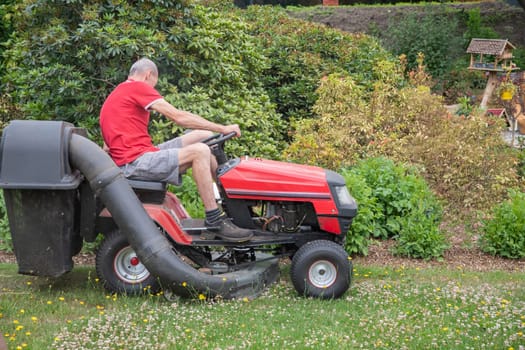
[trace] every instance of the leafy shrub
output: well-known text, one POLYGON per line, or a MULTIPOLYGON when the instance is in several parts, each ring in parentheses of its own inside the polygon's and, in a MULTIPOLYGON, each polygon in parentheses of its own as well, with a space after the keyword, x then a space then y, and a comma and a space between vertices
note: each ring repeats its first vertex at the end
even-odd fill
POLYGON ((397 55, 405 54, 408 59, 410 69, 414 69, 417 65, 417 57, 419 53, 423 53, 426 58, 426 64, 431 75, 436 79, 440 80, 449 69, 457 57, 463 54, 463 39, 458 30, 458 23, 457 19, 446 12, 446 7, 433 8, 429 6, 427 11, 423 14, 413 13, 407 16, 401 21, 392 22, 389 26, 384 39, 385 45, 389 48, 397 55))
POLYGON ((507 198, 507 188, 520 186, 516 168, 517 162, 516 152, 507 145, 501 136, 501 131, 504 127, 504 121, 478 114, 467 117, 447 116, 439 116, 431 123, 425 124, 421 133, 414 135, 410 142, 411 146, 407 151, 408 160, 415 164, 419 164, 425 169, 424 175, 430 185, 439 196, 446 200, 448 209, 457 212, 472 209, 484 210, 507 198))
POLYGON ((298 162, 316 164, 333 169, 350 166, 359 160, 368 157, 387 156, 392 159, 417 165, 422 169, 421 173, 435 193, 444 200, 449 210, 458 211, 489 208, 495 203, 506 198, 506 188, 518 186, 520 181, 516 170, 517 158, 516 151, 510 148, 501 137, 504 121, 474 113, 467 118, 448 115, 440 98, 431 94, 426 86, 407 86, 398 90, 388 83, 377 81, 375 90, 366 99, 364 89, 348 76, 332 75, 323 80, 318 90, 319 98, 314 108, 319 118, 297 122, 293 143, 285 150, 284 156, 298 162))
POLYGON ((358 203, 359 210, 347 236, 347 251, 366 254, 368 238, 377 238, 382 239, 395 238, 397 243, 393 251, 397 254, 417 258, 427 259, 441 257, 447 246, 446 239, 439 229, 442 213, 441 205, 424 180, 413 167, 402 165, 397 165, 391 160, 381 157, 361 160, 354 167, 344 170, 343 173, 350 191, 358 203))
POLYGON ((375 69, 384 73, 384 80, 377 80, 371 93, 354 81, 349 75, 331 75, 323 79, 318 91, 319 98, 313 110, 320 116, 313 120, 301 121, 297 123, 293 142, 285 152, 285 156, 302 162, 318 164, 334 169, 354 164, 358 159, 379 156, 387 156, 403 160, 403 156, 407 153, 409 143, 406 138, 421 132, 423 125, 440 113, 444 113, 444 109, 439 99, 431 95, 427 86, 398 88, 390 76, 402 75, 401 66, 384 62, 375 69))
POLYGON ((396 239, 396 244, 393 248, 393 254, 413 258, 430 259, 435 258, 439 259, 443 257, 443 253, 449 246, 445 236, 439 229, 434 215, 420 208, 416 208, 411 214, 400 218, 400 222, 402 229, 399 235, 396 239))
POLYGON ((483 220, 482 231, 483 233, 480 239, 480 246, 483 251, 493 255, 501 256, 507 258, 525 258, 525 193, 517 191, 511 191, 510 199, 497 205, 493 208, 491 217, 483 220))
POLYGON ((358 204, 358 214, 353 221, 350 229, 346 236, 345 249, 350 254, 354 254, 367 255, 370 238, 377 232, 381 232, 383 229, 380 223, 383 215, 382 208, 377 199, 374 195, 373 190, 369 185, 364 177, 349 169, 345 169, 340 173, 345 177, 346 184, 355 200, 358 204))
MULTIPOLYGON (((5 52, 7 72, 3 78, 3 86, 28 119, 61 119, 87 128, 92 138, 99 138, 98 113, 105 98, 114 87, 126 78, 130 66, 138 57, 148 56, 158 64, 161 75, 158 89, 171 102, 187 101, 180 107, 193 110, 216 122, 241 124, 247 138, 239 138, 232 143, 239 149, 259 155, 275 155, 280 154, 283 126, 261 83, 266 60, 256 48, 255 39, 247 33, 247 24, 233 14, 225 15, 212 9, 171 0, 153 0, 134 2, 124 2, 55 0, 50 2, 25 0, 17 3, 13 12, 16 35, 9 41, 5 52)), ((178 129, 166 122, 152 126, 152 133, 159 131, 161 137, 171 137, 178 129)))
MULTIPOLYGON (((284 10, 274 7, 251 6, 240 15, 252 24, 251 31, 258 39, 268 61, 262 81, 272 100, 277 106, 278 110, 286 119, 300 119, 312 117, 312 108, 317 99, 316 91, 323 76, 335 73, 349 73, 358 84, 370 90, 376 80, 382 79, 378 74, 386 74, 385 70, 377 70, 377 66, 386 61, 395 61, 394 57, 380 45, 376 39, 368 35, 346 33, 321 25, 290 18, 284 10)), ((403 81, 403 77, 397 75, 393 77, 400 85, 403 81)))

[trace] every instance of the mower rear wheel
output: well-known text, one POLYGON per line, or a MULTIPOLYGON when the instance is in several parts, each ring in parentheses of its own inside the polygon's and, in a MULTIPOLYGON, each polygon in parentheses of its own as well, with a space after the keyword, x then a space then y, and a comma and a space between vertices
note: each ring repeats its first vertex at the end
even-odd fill
POLYGON ((160 289, 159 281, 154 277, 140 261, 132 247, 129 244, 126 237, 119 230, 115 230, 106 236, 99 248, 96 255, 96 268, 97 274, 106 289, 110 292, 129 295, 137 295, 149 293, 157 293, 160 289))
POLYGON ((291 279, 294 286, 298 293, 305 296, 326 299, 337 298, 344 294, 350 286, 351 280, 351 263, 346 252, 343 247, 331 241, 325 240, 316 240, 301 246, 292 259, 291 272, 291 279))

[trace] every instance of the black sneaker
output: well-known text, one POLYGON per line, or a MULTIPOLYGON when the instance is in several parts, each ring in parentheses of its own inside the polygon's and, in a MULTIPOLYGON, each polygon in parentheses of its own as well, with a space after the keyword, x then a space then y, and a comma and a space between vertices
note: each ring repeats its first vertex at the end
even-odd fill
POLYGON ((226 241, 235 242, 245 242, 250 240, 253 236, 253 232, 248 229, 244 229, 237 226, 225 215, 221 215, 220 219, 215 223, 211 224, 206 221, 205 223, 207 230, 205 235, 208 239, 213 235, 215 235, 226 241))

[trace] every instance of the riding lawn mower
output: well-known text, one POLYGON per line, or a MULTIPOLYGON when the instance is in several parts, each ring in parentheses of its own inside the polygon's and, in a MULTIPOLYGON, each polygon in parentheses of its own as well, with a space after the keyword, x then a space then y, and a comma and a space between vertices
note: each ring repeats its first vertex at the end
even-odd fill
POLYGON ((295 289, 301 295, 319 298, 338 298, 347 291, 351 283, 352 265, 344 248, 345 236, 357 211, 357 204, 348 191, 343 177, 335 172, 316 167, 249 157, 228 157, 224 150, 225 142, 235 135, 218 134, 205 141, 218 161, 216 188, 217 200, 236 225, 254 231, 251 241, 237 243, 208 237, 203 219, 191 218, 177 196, 168 190, 166 183, 127 179, 106 153, 98 145, 87 138, 85 130, 63 121, 14 120, 3 130, 0 148, 0 188, 3 188, 14 249, 20 273, 39 276, 58 277, 72 270, 74 256, 80 252, 84 242, 94 242, 101 233, 104 237, 96 253, 96 272, 108 292, 132 295, 162 291, 167 299, 205 294, 209 298, 254 298, 279 277, 279 262, 284 258, 291 258, 290 276, 295 289))

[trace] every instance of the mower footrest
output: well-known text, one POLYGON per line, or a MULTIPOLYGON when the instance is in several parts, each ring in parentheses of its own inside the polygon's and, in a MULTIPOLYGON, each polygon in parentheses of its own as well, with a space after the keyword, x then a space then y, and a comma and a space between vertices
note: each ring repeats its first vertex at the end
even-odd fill
POLYGON ((204 223, 204 219, 182 219, 181 222, 182 229, 186 232, 190 234, 199 233, 202 231, 206 230, 206 227, 204 223))

